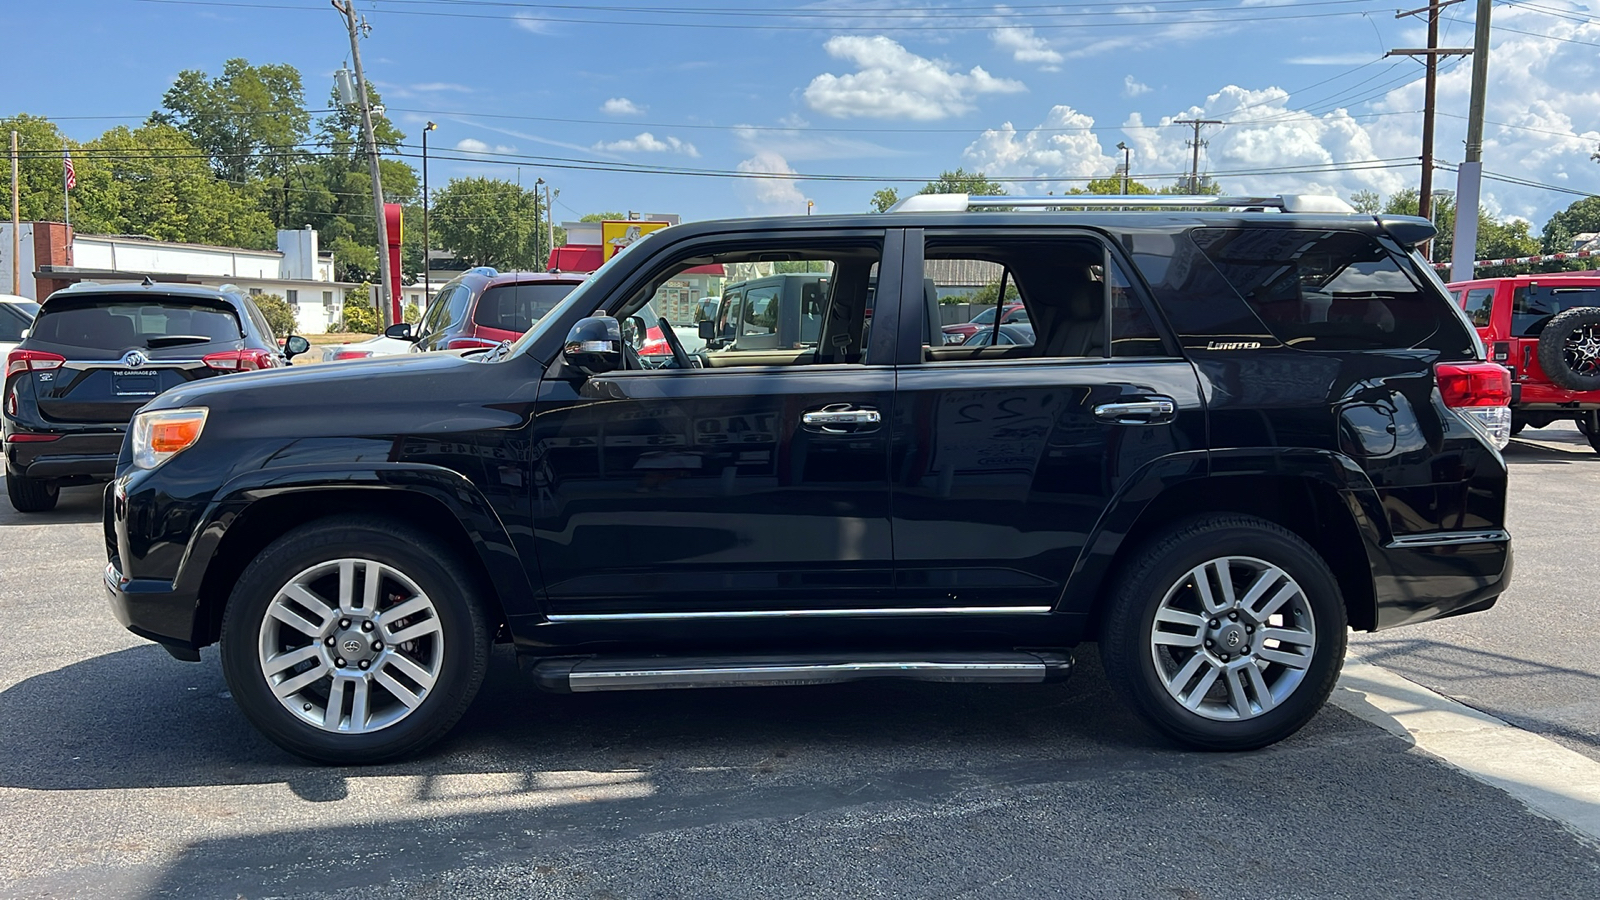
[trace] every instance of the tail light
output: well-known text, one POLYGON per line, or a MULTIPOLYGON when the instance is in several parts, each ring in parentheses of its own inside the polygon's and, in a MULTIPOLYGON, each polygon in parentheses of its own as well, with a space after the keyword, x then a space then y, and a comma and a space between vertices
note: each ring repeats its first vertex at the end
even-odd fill
POLYGON ((1482 430, 1484 434, 1501 449, 1509 443, 1511 428, 1511 376, 1508 369, 1498 364, 1485 362, 1461 364, 1440 363, 1436 367, 1439 392, 1445 405, 1482 430))
POLYGON ((492 348, 498 346, 499 342, 485 339, 468 337, 459 337, 448 340, 443 349, 450 350, 475 349, 492 348))
POLYGON ((369 358, 373 356, 373 352, 369 350, 342 350, 334 353, 332 359, 336 361, 341 360, 369 358))
POLYGON ((201 359, 210 368, 225 371, 248 371, 268 368, 276 366, 276 359, 270 351, 258 349, 235 350, 209 354, 201 359))
POLYGON ((637 352, 639 356, 647 356, 670 355, 672 352, 670 346, 664 338, 653 338, 643 343, 637 352))
POLYGON ((48 352, 23 349, 15 349, 8 354, 6 368, 6 378, 9 379, 12 375, 30 371, 45 371, 61 367, 66 361, 63 356, 48 352))

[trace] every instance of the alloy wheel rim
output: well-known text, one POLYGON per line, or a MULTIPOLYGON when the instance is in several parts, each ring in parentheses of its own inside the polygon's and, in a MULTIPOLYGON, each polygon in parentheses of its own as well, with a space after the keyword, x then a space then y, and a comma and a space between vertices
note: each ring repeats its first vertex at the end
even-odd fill
POLYGON ((1568 336, 1565 342, 1565 356, 1568 366, 1578 375, 1593 375, 1600 374, 1600 324, 1590 323, 1575 328, 1568 336))
POLYGON ((1169 588, 1158 607, 1150 633, 1150 648, 1157 675, 1169 696, 1188 711, 1213 721, 1242 721, 1265 715, 1286 701, 1304 681, 1316 649, 1316 624, 1305 591, 1280 567, 1254 557, 1230 556, 1211 559, 1188 571, 1169 588))
POLYGON ((413 713, 432 694, 444 660, 445 643, 438 610, 422 589, 399 569, 374 560, 345 558, 322 562, 299 573, 280 588, 268 606, 259 631, 258 663, 269 689, 283 707, 300 721, 324 731, 345 734, 368 733, 391 727, 413 713))

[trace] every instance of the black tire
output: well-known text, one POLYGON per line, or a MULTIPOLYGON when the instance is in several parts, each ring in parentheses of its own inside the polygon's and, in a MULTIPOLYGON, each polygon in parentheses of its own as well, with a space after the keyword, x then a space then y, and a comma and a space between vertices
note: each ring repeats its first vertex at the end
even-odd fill
POLYGON ((1510 435, 1514 437, 1522 432, 1528 423, 1519 417, 1513 415, 1512 423, 1510 429, 1510 435))
POLYGON ((1600 307, 1577 307, 1561 312, 1551 319, 1540 333, 1537 353, 1539 362, 1547 377, 1556 385, 1575 391, 1600 391, 1600 307))
POLYGON ((1578 414, 1576 421, 1579 430, 1585 437, 1596 452, 1600 452, 1600 411, 1591 410, 1578 414))
MULTIPOLYGON (((428 534, 384 518, 352 515, 323 519, 290 531, 264 549, 240 576, 229 599, 222 624, 221 655, 224 674, 233 697, 250 721, 278 746, 314 762, 342 765, 372 764, 416 753, 445 735, 467 709, 480 686, 488 664, 490 635, 481 583, 449 547, 428 534), (278 593, 293 579, 321 564, 348 558, 370 560, 393 568, 420 588, 432 604, 443 644, 434 682, 411 711, 392 724, 361 733, 339 733, 325 730, 292 713, 274 694, 260 657, 264 621, 278 593)), ((381 660, 373 660, 372 677, 386 667, 381 660)), ((398 655, 403 648, 389 647, 390 655, 398 655)))
MULTIPOLYGON (((1112 687, 1152 726, 1190 748, 1220 751, 1251 750, 1277 742, 1299 730, 1319 711, 1334 687, 1342 665, 1346 643, 1346 613, 1337 580, 1321 557, 1299 536, 1273 523, 1245 515, 1217 514, 1181 522, 1151 539, 1132 555, 1101 622, 1100 647, 1104 668, 1112 687), (1219 720, 1186 708, 1167 688, 1155 658, 1163 651, 1152 645, 1157 615, 1170 590, 1182 591, 1190 572, 1208 561, 1226 557, 1251 558, 1278 568, 1297 583, 1314 624, 1312 647, 1298 680, 1274 706, 1245 719, 1219 720)), ((1245 637, 1245 653, 1234 657, 1233 665, 1242 666, 1246 658, 1271 677, 1282 679, 1288 668, 1254 662, 1269 650, 1259 637, 1245 637)), ((1218 676, 1210 691, 1226 690, 1225 675, 1218 676)), ((1202 623, 1196 627, 1200 638, 1213 633, 1202 623)), ((1196 646, 1194 655, 1218 652, 1196 646)), ((1216 619, 1225 629, 1230 626, 1223 614, 1216 619)), ((1283 608, 1294 608, 1300 601, 1290 599, 1283 608)))
POLYGON ((46 512, 55 508, 59 498, 59 487, 57 482, 51 480, 22 477, 7 470, 5 481, 10 502, 16 511, 24 513, 46 512))

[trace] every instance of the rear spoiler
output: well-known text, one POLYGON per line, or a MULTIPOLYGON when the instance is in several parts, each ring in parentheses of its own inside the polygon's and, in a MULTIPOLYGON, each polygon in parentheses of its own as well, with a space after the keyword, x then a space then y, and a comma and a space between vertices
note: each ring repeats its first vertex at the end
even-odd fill
POLYGON ((1438 230, 1434 224, 1426 219, 1414 216, 1379 215, 1374 217, 1387 234, 1406 247, 1414 248, 1436 237, 1438 230))

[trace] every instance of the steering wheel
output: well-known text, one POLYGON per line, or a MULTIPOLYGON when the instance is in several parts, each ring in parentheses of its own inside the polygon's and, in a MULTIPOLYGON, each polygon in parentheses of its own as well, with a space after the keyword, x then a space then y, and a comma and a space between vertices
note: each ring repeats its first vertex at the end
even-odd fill
POLYGON ((670 323, 665 317, 659 317, 658 326, 670 350, 677 368, 684 369, 696 367, 670 323))

